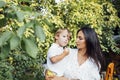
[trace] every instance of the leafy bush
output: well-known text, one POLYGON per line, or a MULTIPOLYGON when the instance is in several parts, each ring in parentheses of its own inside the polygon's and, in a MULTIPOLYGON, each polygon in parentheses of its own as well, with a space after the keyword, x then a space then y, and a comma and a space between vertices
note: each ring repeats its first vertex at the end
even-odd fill
POLYGON ((4 64, 0 65, 5 67, 0 69, 0 76, 1 80, 8 80, 6 79, 13 80, 18 80, 22 79, 25 80, 29 79, 38 80, 44 79, 43 74, 43 70, 42 63, 45 61, 47 50, 52 42, 54 41, 54 33, 58 28, 62 28, 66 27, 67 28, 71 31, 73 36, 72 39, 69 44, 70 47, 75 47, 76 32, 78 28, 85 24, 91 24, 98 34, 100 40, 101 46, 103 51, 109 52, 109 49, 117 53, 120 53, 120 49, 119 48, 115 46, 115 43, 112 37, 113 35, 113 31, 112 31, 116 26, 120 27, 120 20, 117 15, 116 12, 117 12, 115 8, 114 8, 112 4, 106 1, 96 0, 98 1, 92 0, 65 0, 64 2, 56 3, 52 0, 0 0, 0 33, 0 62, 4 64), (2 72, 8 68, 8 72, 4 73, 2 72))

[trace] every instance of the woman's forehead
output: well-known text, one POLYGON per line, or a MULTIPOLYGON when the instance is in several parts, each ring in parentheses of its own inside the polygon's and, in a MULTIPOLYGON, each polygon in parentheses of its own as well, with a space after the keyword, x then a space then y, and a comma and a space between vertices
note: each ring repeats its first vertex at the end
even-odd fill
POLYGON ((81 31, 79 31, 77 35, 80 36, 84 36, 83 32, 81 31))

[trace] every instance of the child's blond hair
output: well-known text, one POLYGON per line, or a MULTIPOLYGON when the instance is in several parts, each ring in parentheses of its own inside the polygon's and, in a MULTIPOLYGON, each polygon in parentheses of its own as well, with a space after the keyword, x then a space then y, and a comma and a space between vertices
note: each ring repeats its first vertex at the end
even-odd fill
MULTIPOLYGON (((68 40, 72 39, 71 38, 71 34, 72 35, 70 31, 68 29, 64 28, 60 29, 58 29, 55 34, 55 36, 59 36, 59 35, 62 31, 67 30, 68 32, 68 40)), ((56 38, 54 37, 55 42, 56 40, 56 38)))

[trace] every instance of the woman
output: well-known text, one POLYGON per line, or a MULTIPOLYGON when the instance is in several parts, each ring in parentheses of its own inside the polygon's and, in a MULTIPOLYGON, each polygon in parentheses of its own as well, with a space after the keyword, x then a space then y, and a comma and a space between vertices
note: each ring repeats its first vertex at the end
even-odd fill
POLYGON ((73 49, 70 53, 71 57, 69 58, 70 63, 67 67, 64 73, 64 77, 59 77, 55 76, 52 78, 47 78, 47 80, 100 80, 100 76, 99 72, 100 74, 101 65, 103 61, 103 58, 101 49, 100 44, 96 33, 92 28, 91 29, 89 25, 87 25, 77 31, 77 35, 76 42, 77 49, 73 49))

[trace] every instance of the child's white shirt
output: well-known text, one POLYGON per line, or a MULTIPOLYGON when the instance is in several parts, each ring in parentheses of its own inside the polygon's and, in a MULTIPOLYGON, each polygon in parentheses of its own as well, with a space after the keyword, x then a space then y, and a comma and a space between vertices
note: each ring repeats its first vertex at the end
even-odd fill
POLYGON ((52 71, 58 74, 56 75, 59 76, 63 76, 64 71, 66 70, 66 65, 67 67, 68 61, 70 59, 67 59, 69 55, 65 56, 63 59, 56 63, 52 63, 50 60, 50 58, 54 56, 59 55, 62 53, 63 53, 64 50, 63 47, 62 47, 55 43, 53 43, 49 49, 47 55, 47 68, 52 71))

